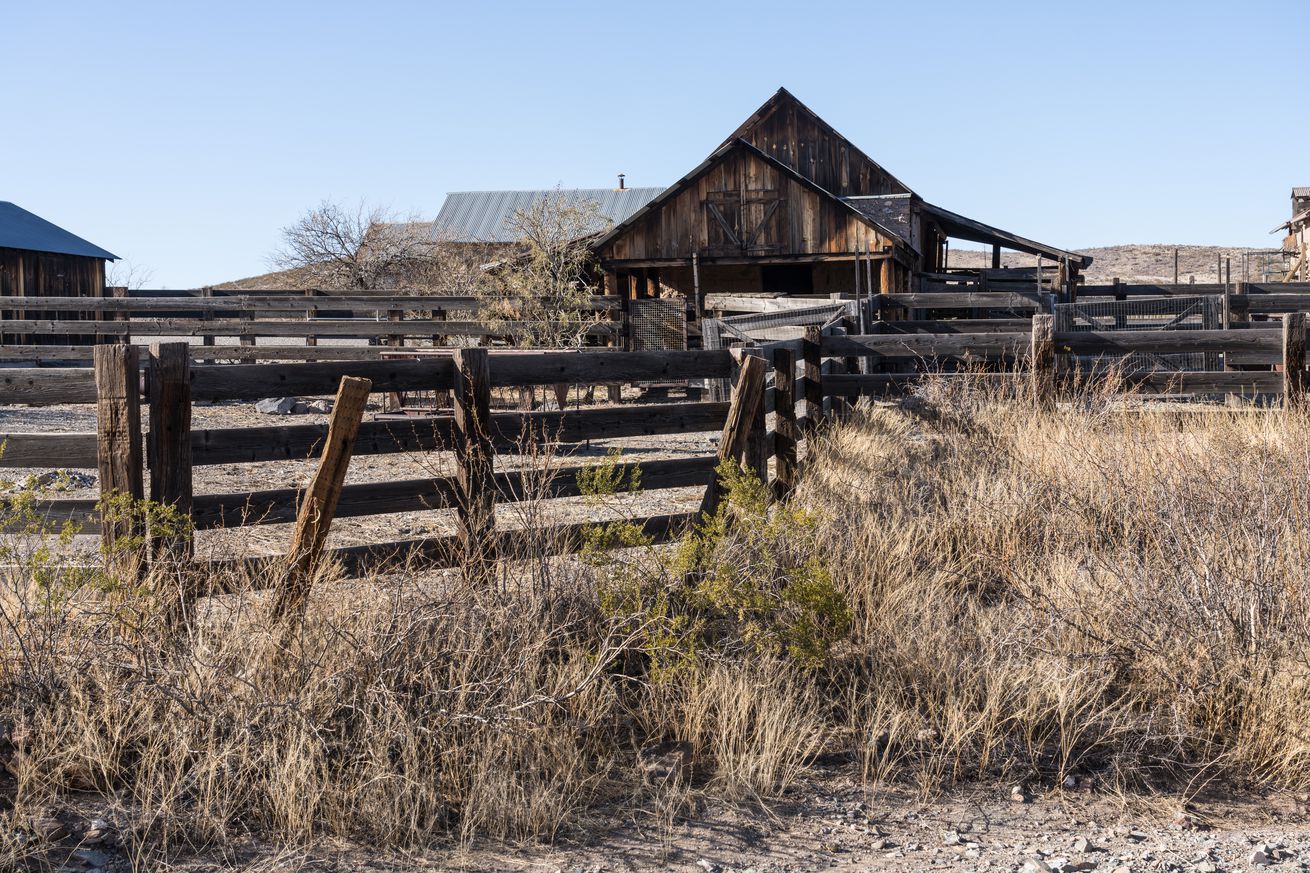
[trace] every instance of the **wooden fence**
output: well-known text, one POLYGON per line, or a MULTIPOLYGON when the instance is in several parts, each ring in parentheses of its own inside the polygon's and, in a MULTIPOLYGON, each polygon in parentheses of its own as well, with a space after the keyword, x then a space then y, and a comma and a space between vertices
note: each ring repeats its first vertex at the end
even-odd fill
MULTIPOLYGON (((585 465, 565 465, 551 471, 543 491, 529 470, 493 471, 490 456, 499 451, 530 452, 533 445, 665 434, 724 431, 719 455, 640 462, 642 490, 711 485, 725 445, 767 477, 774 440, 763 433, 763 404, 737 412, 747 420, 725 430, 739 401, 631 405, 534 412, 492 412, 492 389, 617 381, 715 379, 732 377, 739 368, 730 352, 575 352, 490 354, 487 349, 460 349, 450 358, 392 361, 214 365, 194 365, 184 342, 152 345, 144 362, 135 346, 96 346, 94 368, 2 370, 0 404, 97 403, 96 433, 4 433, 0 468, 97 468, 102 501, 116 492, 142 498, 148 473, 150 499, 179 507, 199 530, 297 521, 306 506, 305 490, 292 488, 213 494, 194 494, 191 471, 204 465, 309 459, 332 448, 332 423, 193 430, 190 412, 195 401, 249 401, 272 394, 331 395, 346 378, 363 381, 372 393, 436 388, 453 392, 454 414, 411 420, 362 422, 352 429, 350 455, 424 451, 452 451, 456 475, 337 486, 332 514, 345 517, 437 509, 454 509, 460 534, 341 548, 331 554, 356 572, 412 558, 440 566, 458 563, 472 553, 495 555, 508 534, 495 533, 493 502, 578 496, 585 465)), ((35 507, 51 521, 72 520, 112 541, 132 533, 118 520, 101 521, 100 500, 47 500, 35 507)), ((781 489, 795 478, 797 432, 792 414, 777 415, 786 442, 775 465, 781 489)), ((677 534, 695 514, 645 516, 634 521, 658 541, 677 534)), ((572 549, 585 525, 567 525, 542 539, 572 549)), ((764 397, 762 373, 756 393, 764 397)))
MULTIPOLYGON (((922 378, 922 372, 872 372, 874 364, 904 362, 987 362, 994 371, 982 378, 1032 377, 1038 399, 1054 400, 1072 374, 1060 366, 1063 355, 1103 355, 1108 363, 1129 353, 1213 352, 1226 356, 1257 356, 1268 362, 1260 370, 1230 368, 1220 372, 1125 372, 1121 377, 1142 393, 1280 395, 1288 408, 1305 404, 1306 318, 1298 311, 1275 321, 1220 330, 1054 332, 1052 316, 1038 312, 1022 329, 829 335, 811 325, 802 339, 734 353, 728 351, 491 353, 484 349, 460 349, 450 357, 414 360, 218 365, 195 364, 186 343, 154 344, 143 362, 135 345, 95 346, 94 367, 0 369, 0 405, 94 403, 98 414, 95 433, 1 433, 0 468, 97 468, 102 499, 117 493, 144 498, 148 476, 150 499, 178 507, 199 530, 302 521, 321 484, 332 518, 439 509, 454 510, 458 534, 338 548, 329 554, 357 573, 409 559, 443 567, 501 555, 517 533, 496 530, 494 503, 579 495, 585 465, 565 465, 554 471, 544 491, 529 489, 525 471, 494 469, 494 453, 538 445, 650 435, 722 431, 718 455, 640 462, 643 489, 706 486, 705 508, 715 501, 714 468, 724 457, 743 461, 784 498, 795 485, 799 442, 833 401, 898 393, 922 378), (195 430, 190 415, 195 402, 247 401, 273 395, 329 395, 352 379, 358 394, 442 389, 454 394, 453 414, 410 420, 357 421, 350 429, 344 456, 450 450, 455 462, 455 475, 344 485, 337 422, 195 430), (492 411, 492 390, 531 386, 691 379, 735 380, 730 401, 608 406, 537 412, 492 411), (205 465, 311 459, 318 455, 321 471, 339 468, 342 479, 316 477, 314 489, 280 488, 233 493, 195 494, 192 470, 205 465)), ((50 519, 84 522, 111 542, 135 532, 118 518, 101 522, 98 500, 47 500, 36 508, 50 519)), ((648 515, 635 520, 656 541, 678 535, 696 513, 648 515)), ((563 525, 542 539, 565 551, 577 546, 584 525, 563 525)), ((946 373, 941 378, 978 378, 974 372, 946 373)))
MULTIPOLYGON (((126 289, 110 288, 104 298, 60 297, 0 297, 0 361, 91 361, 93 344, 103 342, 129 343, 134 338, 198 338, 202 341, 191 353, 199 360, 365 360, 378 357, 375 347, 317 346, 318 339, 352 339, 397 346, 418 337, 440 347, 456 337, 481 339, 520 332, 533 326, 527 323, 499 322, 493 326, 475 317, 499 302, 486 298, 402 294, 322 292, 256 292, 215 296, 209 291, 151 291, 148 296, 128 296, 126 289), (236 338, 239 345, 216 346, 217 338, 236 338), (259 346, 259 339, 282 340, 282 345, 259 346), (284 344, 286 340, 300 340, 302 347, 284 344)), ((601 342, 622 336, 624 318, 619 298, 596 296, 589 303, 598 320, 587 332, 601 342)))

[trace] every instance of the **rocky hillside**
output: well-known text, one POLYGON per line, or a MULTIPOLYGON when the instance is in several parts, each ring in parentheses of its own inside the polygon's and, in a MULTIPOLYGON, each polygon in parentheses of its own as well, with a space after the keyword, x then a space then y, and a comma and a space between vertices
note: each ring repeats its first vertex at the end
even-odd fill
MULTIPOLYGON (((1192 276, 1199 283, 1216 282, 1219 258, 1231 258, 1231 280, 1264 281, 1266 270, 1273 281, 1277 281, 1283 260, 1277 249, 1252 249, 1232 247, 1158 244, 1129 244, 1079 249, 1084 253, 1093 257, 1094 261, 1086 273, 1088 283, 1109 283, 1116 277, 1127 282, 1153 282, 1170 283, 1174 281, 1174 252, 1178 252, 1178 274, 1180 282, 1187 283, 1192 276)), ((950 254, 950 267, 984 267, 990 263, 990 254, 976 249, 953 249, 950 254)), ((1036 261, 1032 256, 1007 252, 1003 258, 1003 266, 1030 266, 1036 261)))

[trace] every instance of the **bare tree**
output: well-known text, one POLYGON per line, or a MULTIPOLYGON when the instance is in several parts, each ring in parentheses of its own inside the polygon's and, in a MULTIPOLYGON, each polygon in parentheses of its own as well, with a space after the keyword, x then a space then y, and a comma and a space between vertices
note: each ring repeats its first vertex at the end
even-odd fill
POLYGON ((385 209, 362 202, 353 210, 326 199, 282 231, 283 245, 270 257, 270 263, 278 269, 302 271, 306 287, 354 288, 367 290, 393 286, 418 286, 410 279, 429 275, 437 246, 431 237, 431 224, 413 216, 399 218, 385 209))
POLYGON ((137 290, 145 287, 153 278, 153 270, 127 259, 114 262, 108 265, 105 278, 105 287, 120 287, 137 290))
POLYGON ((483 296, 491 295, 483 309, 483 319, 493 329, 508 336, 516 344, 529 347, 566 348, 581 347, 589 331, 601 320, 590 300, 597 290, 589 281, 590 238, 606 229, 611 223, 599 212, 599 204, 592 201, 570 203, 560 193, 539 199, 515 214, 509 223, 518 238, 515 252, 494 271, 498 281, 483 288, 483 296))

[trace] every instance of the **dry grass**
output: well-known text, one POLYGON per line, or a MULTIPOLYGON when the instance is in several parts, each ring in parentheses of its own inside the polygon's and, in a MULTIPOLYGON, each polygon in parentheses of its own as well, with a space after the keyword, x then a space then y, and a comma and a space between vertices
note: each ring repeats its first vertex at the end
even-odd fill
MULTIPOLYGON (((687 580, 665 549, 631 549, 620 562, 534 560, 478 589, 409 572, 350 584, 325 573, 294 632, 272 626, 258 592, 201 601, 188 626, 171 625, 140 591, 63 590, 31 572, 39 555, 14 563, 0 582, 0 719, 8 730, 8 834, 72 792, 94 791, 111 800, 133 850, 146 859, 237 843, 251 833, 292 845, 330 836, 394 847, 556 839, 599 808, 623 808, 668 821, 694 791, 741 800, 781 795, 821 753, 854 752, 869 780, 914 780, 930 792, 958 781, 1003 778, 1052 785, 1071 773, 1115 789, 1198 789, 1212 781, 1306 788, 1310 717, 1305 707, 1310 616, 1305 569, 1310 553, 1310 421, 1298 416, 1230 411, 1124 414, 1090 396, 1065 411, 1037 414, 1028 402, 941 383, 899 407, 861 408, 818 440, 795 504, 813 520, 791 547, 824 568, 849 608, 850 629, 820 661, 798 659, 678 593, 687 580), (639 749, 672 739, 692 745, 696 765, 686 780, 652 781, 635 762, 639 749), (652 600, 620 610, 605 593, 615 577, 633 581, 652 600)), ((743 572, 785 574, 734 545, 743 572)), ((41 846, 10 842, 11 859, 41 846)), ((525 537, 524 556, 546 551, 525 537)))

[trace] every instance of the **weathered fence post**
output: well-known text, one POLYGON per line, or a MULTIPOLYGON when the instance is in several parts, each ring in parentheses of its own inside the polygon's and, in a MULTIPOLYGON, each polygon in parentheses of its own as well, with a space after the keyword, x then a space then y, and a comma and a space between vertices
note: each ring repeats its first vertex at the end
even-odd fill
POLYGON ((1033 316, 1032 325, 1030 360, 1034 397, 1038 405, 1043 408, 1053 407, 1056 391, 1056 365, 1054 330, 1054 317, 1049 314, 1040 313, 1033 316))
MULTIPOLYGON (((757 409, 762 408, 766 367, 761 357, 745 356, 742 360, 740 369, 722 434, 718 454, 718 461, 731 460, 739 463, 745 454, 748 440, 757 409)), ((722 486, 716 475, 707 487, 700 509, 702 515, 712 515, 717 510, 722 492, 722 486)))
POLYGON ((454 351, 454 392, 455 455, 459 497, 457 509, 458 527, 465 580, 482 583, 490 573, 495 557, 495 528, 493 463, 490 433, 490 373, 489 356, 486 348, 464 348, 454 351))
POLYGON ((370 379, 345 376, 341 380, 328 424, 327 434, 317 470, 302 498, 289 551, 290 562, 285 579, 275 595, 271 614, 278 620, 302 611, 335 514, 360 424, 371 388, 370 379))
POLYGON ((1285 314, 1282 325, 1284 409, 1303 411, 1305 407, 1306 365, 1306 314, 1302 312, 1294 312, 1285 314))
POLYGON ((157 539, 152 531, 151 554, 156 558, 190 559, 192 551, 192 539, 189 527, 193 501, 193 488, 191 446, 191 401, 189 345, 185 341, 150 345, 147 390, 150 427, 147 440, 147 459, 150 472, 150 500, 173 507, 180 515, 181 528, 157 539))
POLYGON ((780 347, 775 349, 773 357, 775 401, 775 425, 774 448, 775 464, 774 495, 779 499, 787 499, 795 488, 797 477, 797 444, 799 436, 795 408, 796 354, 791 348, 780 347))
MULTIPOLYGON (((768 483, 768 461, 770 453, 768 443, 766 418, 767 412, 763 398, 756 408, 751 421, 743 460, 745 468, 753 473, 766 487, 768 483)), ((754 348, 743 350, 743 356, 756 357, 767 368, 762 349, 754 348)))
POLYGON ((140 372, 137 348, 130 345, 108 344, 95 346, 93 352, 97 413, 97 460, 103 545, 107 566, 123 574, 126 578, 136 579, 141 570, 141 553, 134 542, 143 533, 139 502, 143 499, 142 435, 139 404, 140 372))
MULTIPOLYGON (((214 310, 210 307, 206 305, 201 314, 201 321, 212 321, 214 318, 214 310)), ((213 294, 211 285, 200 288, 200 298, 207 300, 212 299, 213 294)), ((214 346, 216 340, 212 334, 206 333, 202 338, 202 346, 214 346)), ((203 359, 202 363, 209 365, 214 363, 214 359, 203 359)))
POLYGON ((821 329, 817 326, 807 326, 804 331, 801 347, 801 353, 803 361, 803 402, 804 428, 807 434, 813 433, 819 425, 823 412, 821 339, 821 329))

